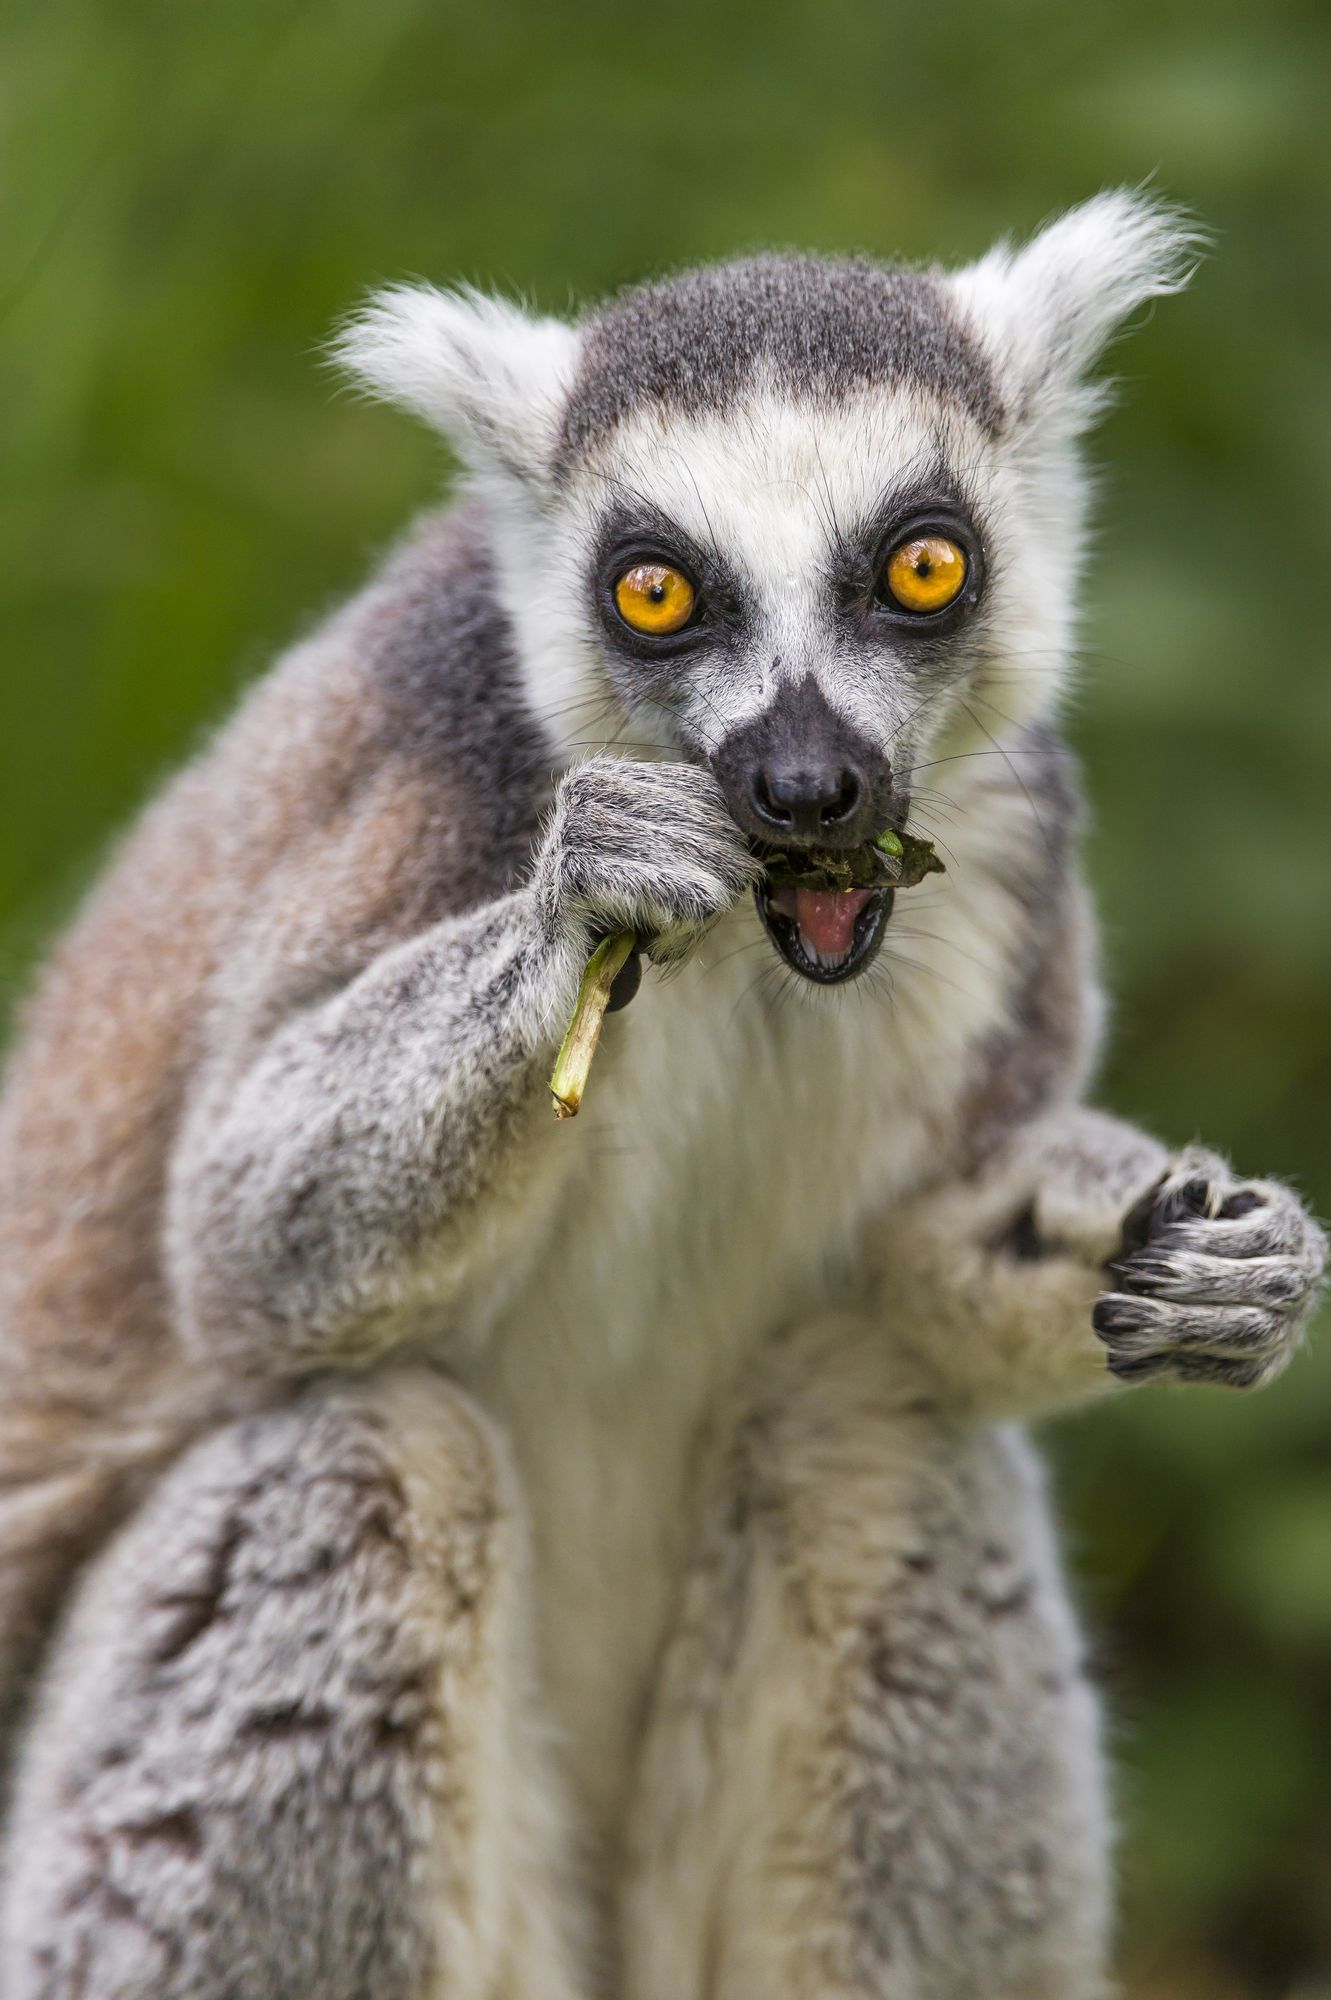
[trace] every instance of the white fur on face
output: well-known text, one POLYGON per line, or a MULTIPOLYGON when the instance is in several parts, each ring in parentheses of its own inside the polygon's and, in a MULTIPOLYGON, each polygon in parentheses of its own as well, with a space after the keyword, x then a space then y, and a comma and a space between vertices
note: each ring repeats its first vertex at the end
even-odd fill
POLYGON ((831 706, 900 765, 930 752, 959 723, 975 737, 1004 734, 1050 707, 1069 646, 1082 512, 1080 476, 1070 446, 1032 455, 1020 439, 990 440, 971 416, 922 391, 872 389, 832 404, 792 400, 764 384, 733 409, 682 420, 655 408, 630 417, 541 517, 523 504, 503 511, 497 521, 501 596, 514 623, 530 700, 565 756, 615 741, 676 755, 681 739, 710 746, 767 708, 784 682, 811 676, 831 706), (836 632, 829 576, 837 545, 874 521, 887 497, 912 494, 938 477, 964 497, 986 555, 985 594, 974 618, 951 642, 948 670, 923 678, 911 647, 849 641, 836 632), (715 548, 754 606, 747 642, 739 649, 700 649, 681 670, 670 710, 634 698, 632 661, 609 661, 591 591, 594 552, 601 521, 612 508, 632 515, 636 505, 675 524, 691 543, 715 548))
POLYGON ((1104 388, 1087 377, 1112 333, 1139 304, 1185 285, 1201 239, 1178 213, 1137 191, 1106 192, 1059 217, 1020 250, 1006 244, 942 281, 992 371, 1005 418, 995 439, 957 404, 885 381, 832 403, 761 378, 735 406, 687 419, 650 406, 625 418, 563 487, 554 480, 562 417, 584 348, 580 330, 474 293, 405 286, 379 295, 346 329, 336 353, 371 389, 423 414, 461 451, 494 522, 501 595, 513 622, 530 701, 564 756, 612 742, 678 755, 681 730, 704 744, 762 711, 785 675, 813 675, 829 703, 873 739, 917 757, 924 746, 1006 735, 1052 705, 1068 652, 1084 506, 1076 440, 1103 406, 1104 388), (832 642, 824 569, 837 534, 865 524, 884 495, 942 467, 970 502, 988 557, 983 605, 955 649, 955 674, 922 697, 902 651, 832 642), (673 714, 637 697, 623 670, 612 676, 590 589, 598 527, 609 505, 635 500, 720 552, 757 607, 746 654, 695 655, 692 685, 672 692, 673 714))

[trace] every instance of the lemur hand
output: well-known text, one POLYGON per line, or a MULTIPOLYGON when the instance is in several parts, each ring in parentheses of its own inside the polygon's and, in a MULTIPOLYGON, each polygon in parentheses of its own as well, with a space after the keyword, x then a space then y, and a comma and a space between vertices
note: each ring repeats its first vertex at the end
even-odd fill
POLYGON ((1110 1371, 1127 1382, 1168 1379, 1251 1387, 1273 1379, 1290 1359, 1319 1290, 1327 1260, 1327 1240, 1292 1192, 1275 1182, 1238 1180, 1219 1156, 1191 1146, 1125 1216, 1120 1249, 1106 1267, 1117 1288, 1102 1296, 1093 1310, 1093 1327, 1108 1348, 1110 1371))
POLYGON ((720 788, 708 773, 683 764, 641 763, 601 754, 570 770, 559 785, 553 818, 536 864, 535 887, 540 921, 552 946, 569 945, 579 974, 596 934, 630 929, 646 942, 650 956, 659 964, 680 959, 751 884, 758 872, 744 839, 726 809, 720 788))

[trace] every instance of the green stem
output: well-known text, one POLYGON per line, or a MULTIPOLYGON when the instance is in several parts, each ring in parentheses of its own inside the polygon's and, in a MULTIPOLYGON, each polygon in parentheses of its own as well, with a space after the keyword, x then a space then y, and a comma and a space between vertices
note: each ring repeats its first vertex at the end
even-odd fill
POLYGON ((620 932, 603 939, 591 955, 581 980, 574 1012, 563 1040, 550 1081, 550 1087, 557 1119, 569 1119, 578 1113, 615 979, 636 946, 633 932, 620 932))

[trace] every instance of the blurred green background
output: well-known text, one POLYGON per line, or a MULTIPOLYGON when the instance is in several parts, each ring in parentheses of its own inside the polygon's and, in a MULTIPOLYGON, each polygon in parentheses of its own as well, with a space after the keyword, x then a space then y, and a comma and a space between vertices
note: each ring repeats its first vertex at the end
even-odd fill
MULTIPOLYGON (((1254 1171, 1278 1169, 1331 1209, 1331 688, 1323 630, 1331 498, 1331 13, 1287 0, 1130 0, 1108 7, 956 0, 947 8, 805 0, 630 10, 506 0, 466 8, 411 0, 225 0, 225 4, 9 0, 0 28, 0 973, 8 994, 129 811, 276 645, 361 574, 369 555, 438 487, 438 448, 401 418, 335 396, 316 351, 331 322, 374 280, 411 273, 516 286, 553 309, 677 262, 772 242, 959 259, 1105 184, 1154 177, 1213 229, 1217 249, 1188 296, 1161 308, 1116 356, 1128 393, 1102 432, 1101 545, 1089 589, 1084 686, 1073 722, 1095 804, 1091 851, 1117 1005, 1105 1097, 1178 1141, 1200 1133, 1254 1171)), ((1054 1442, 1078 1565, 1116 1718, 1127 1896, 1123 1958, 1134 2000, 1331 1994, 1331 1340, 1261 1398, 1158 1391, 1061 1427, 1054 1442)))

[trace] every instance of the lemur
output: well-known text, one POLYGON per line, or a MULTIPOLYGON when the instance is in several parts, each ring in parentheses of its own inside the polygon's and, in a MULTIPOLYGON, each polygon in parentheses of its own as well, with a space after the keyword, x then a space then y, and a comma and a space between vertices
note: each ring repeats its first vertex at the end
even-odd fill
POLYGON ((365 384, 436 425, 469 469, 460 502, 426 520, 360 594, 285 656, 145 815, 38 981, 11 1058, 0 1126, 0 1631, 12 1729, 0 1982, 6 2000, 1000 2000, 1090 2000, 1106 1991, 1110 1829, 1098 1715, 1024 1418, 1147 1381, 1261 1384, 1285 1366, 1317 1290, 1325 1244, 1291 1192, 1082 1107, 1103 1011, 1078 860, 1078 781, 1058 733, 1086 511, 1078 442, 1105 398, 1093 367, 1117 325, 1188 275, 1187 227, 1146 197, 1110 192, 958 272, 764 255, 646 283, 568 325, 471 292, 390 289, 352 322, 340 353, 365 384), (632 1003, 609 1015, 581 1119, 553 1119, 545 1080, 596 939, 627 928, 649 961, 632 1003), (906 824, 937 836, 947 872, 910 891, 772 889, 755 852, 850 849, 906 824))

